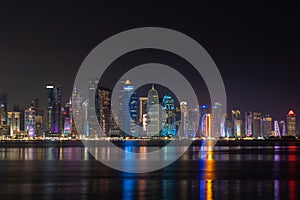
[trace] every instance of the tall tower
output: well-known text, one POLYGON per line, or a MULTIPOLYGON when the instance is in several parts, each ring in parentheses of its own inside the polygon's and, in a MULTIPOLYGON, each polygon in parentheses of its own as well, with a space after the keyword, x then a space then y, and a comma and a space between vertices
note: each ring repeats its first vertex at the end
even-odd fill
POLYGON ((136 124, 137 122, 137 97, 135 92, 134 91, 134 87, 129 79, 127 79, 124 83, 122 89, 121 88, 119 99, 120 97, 120 102, 119 109, 120 107, 119 114, 119 123, 122 124, 123 133, 126 135, 137 136, 136 124))
POLYGON ((175 136, 176 134, 176 124, 174 100, 170 95, 165 95, 163 98, 162 105, 166 115, 165 118, 165 123, 163 127, 162 128, 161 135, 164 136, 175 136))
POLYGON ((199 108, 200 113, 199 128, 199 132, 198 136, 201 136, 199 137, 203 136, 203 133, 201 132, 202 128, 201 130, 202 124, 201 125, 202 121, 203 120, 201 120, 204 115, 209 113, 209 109, 208 105, 200 105, 200 110, 199 108))
POLYGON ((242 124, 241 117, 241 111, 237 109, 235 110, 233 110, 231 111, 232 115, 233 130, 233 134, 234 136, 239 138, 240 136, 241 138, 241 128, 242 124))
POLYGON ((47 115, 47 126, 46 128, 47 132, 50 136, 53 135, 53 136, 56 135, 60 134, 61 130, 60 131, 61 111, 61 89, 59 86, 55 86, 52 84, 46 86, 47 92, 47 105, 46 109, 47 115))
POLYGON ((88 84, 89 90, 89 99, 87 102, 87 123, 89 136, 93 136, 97 135, 97 132, 95 128, 93 127, 98 126, 97 122, 95 106, 95 102, 98 102, 99 100, 99 96, 95 93, 97 92, 98 84, 99 81, 96 79, 92 80, 89 80, 89 86, 88 84), (95 101, 92 100, 95 99, 95 101))
POLYGON ((293 110, 290 110, 287 115, 286 117, 287 121, 286 119, 287 125, 287 136, 295 136, 296 134, 296 115, 293 110))
POLYGON ((35 110, 33 110, 30 108, 26 110, 25 111, 25 128, 28 133, 29 138, 30 137, 34 137, 35 135, 35 110))
POLYGON ((253 132, 253 137, 258 138, 256 137, 261 137, 262 135, 262 129, 261 114, 260 112, 253 112, 253 128, 252 132, 253 130, 252 134, 253 132))
POLYGON ((147 136, 158 136, 159 134, 160 128, 159 117, 160 119, 159 106, 159 99, 157 90, 154 88, 154 84, 153 84, 151 89, 148 92, 148 102, 147 111, 148 115, 147 116, 148 121, 147 124, 147 136))
POLYGON ((98 100, 96 103, 97 116, 100 126, 102 129, 105 135, 108 137, 111 126, 111 90, 107 88, 103 87, 99 87, 97 92, 98 100))
POLYGON ((20 112, 8 112, 8 124, 10 127, 10 135, 13 136, 15 132, 19 132, 20 130, 20 112))
POLYGON ((271 136, 272 134, 272 117, 268 114, 267 114, 263 116, 262 121, 262 128, 263 136, 271 136))
POLYGON ((3 93, 1 93, 0 96, 0 125, 7 125, 8 116, 7 115, 8 110, 7 109, 7 93, 5 92, 3 93))
POLYGON ((222 112, 222 107, 223 107, 222 103, 218 102, 215 102, 212 106, 211 115, 211 119, 212 125, 211 123, 212 132, 213 136, 218 137, 225 137, 224 132, 224 125, 225 121, 224 114, 226 114, 222 112))
POLYGON ((184 102, 180 102, 181 119, 181 124, 180 128, 181 126, 180 132, 179 132, 181 137, 188 137, 188 107, 187 102, 183 101, 184 102))
POLYGON ((253 116, 252 112, 246 112, 245 115, 245 133, 246 137, 252 137, 253 135, 253 116))

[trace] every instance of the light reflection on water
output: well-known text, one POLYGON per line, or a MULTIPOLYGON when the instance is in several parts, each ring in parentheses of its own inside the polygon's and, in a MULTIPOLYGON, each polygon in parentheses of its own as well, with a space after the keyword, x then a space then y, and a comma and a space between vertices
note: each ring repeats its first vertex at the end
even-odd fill
MULTIPOLYGON (((36 193, 41 193, 47 199, 54 199, 58 196, 72 198, 77 198, 126 199, 142 199, 149 198, 172 199, 176 198, 183 199, 243 199, 247 198, 258 199, 299 199, 298 193, 300 186, 299 182, 300 176, 299 170, 300 164, 300 148, 296 146, 245 147, 237 146, 216 146, 214 150, 202 149, 197 146, 193 146, 177 161, 164 169, 149 173, 139 174, 125 173, 110 169, 96 161, 85 147, 50 147, 40 148, 36 147, 20 148, 0 148, 0 192, 10 198, 29 197, 36 193)), ((114 159, 109 157, 111 148, 93 148, 96 154, 100 154, 103 159, 114 159)), ((154 150, 147 147, 124 147, 127 151, 140 152, 146 152, 154 150)), ((131 160, 130 154, 125 154, 124 160, 131 160)), ((173 154, 166 157, 160 157, 160 159, 171 159, 173 154)), ((141 161, 146 157, 140 157, 141 161)))

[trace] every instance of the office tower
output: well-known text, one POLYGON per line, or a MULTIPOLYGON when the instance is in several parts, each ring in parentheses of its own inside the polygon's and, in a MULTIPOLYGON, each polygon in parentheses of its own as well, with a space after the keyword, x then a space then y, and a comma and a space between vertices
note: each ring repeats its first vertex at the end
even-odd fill
POLYGON ((272 117, 268 114, 267 114, 263 116, 262 121, 262 130, 264 138, 266 136, 271 136, 272 134, 272 117))
POLYGON ((25 110, 25 130, 27 131, 28 135, 28 137, 34 137, 35 135, 35 120, 34 122, 35 116, 35 110, 34 110, 31 108, 25 110))
POLYGON ((109 136, 111 127, 111 90, 107 88, 103 87, 99 87, 97 90, 97 96, 98 101, 96 101, 97 118, 99 122, 99 124, 102 130, 105 135, 103 136, 109 136))
POLYGON ((81 106, 82 112, 82 121, 83 119, 81 126, 82 124, 80 135, 82 136, 80 137, 86 138, 91 137, 95 137, 95 135, 90 135, 89 130, 90 130, 89 127, 89 118, 88 114, 89 112, 89 100, 87 99, 85 100, 84 100, 81 106))
POLYGON ((253 129, 252 131, 253 137, 257 138, 262 136, 262 129, 261 114, 260 112, 253 112, 253 129))
POLYGON ((253 135, 253 116, 252 112, 245 112, 245 133, 246 137, 252 137, 253 135))
POLYGON ((57 136, 60 134, 61 130, 60 131, 61 113, 61 89, 59 86, 55 86, 52 84, 50 84, 46 86, 47 92, 47 105, 46 109, 47 117, 47 125, 46 129, 47 133, 51 136, 57 136))
POLYGON ((279 123, 279 127, 281 135, 282 136, 286 136, 286 127, 284 119, 283 121, 282 119, 279 123))
POLYGON ((98 90, 98 84, 99 80, 97 79, 92 79, 94 80, 89 80, 88 89, 89 87, 89 93, 88 91, 89 98, 87 106, 88 111, 87 115, 88 119, 87 118, 88 126, 87 124, 89 131, 88 129, 89 136, 95 136, 98 134, 97 131, 96 126, 98 126, 97 118, 96 113, 95 106, 96 104, 99 100, 99 95, 97 94, 98 90))
POLYGON ((13 108, 13 112, 19 112, 20 114, 20 131, 25 131, 25 123, 24 125, 25 121, 25 110, 20 108, 19 106, 14 105, 13 108))
POLYGON ((181 118, 180 125, 181 129, 179 131, 180 136, 183 137, 188 137, 188 111, 187 102, 180 102, 180 106, 181 118))
POLYGON ((218 102, 216 102, 212 105, 211 118, 211 124, 212 132, 213 136, 218 137, 224 137, 224 125, 225 121, 224 116, 225 113, 223 113, 223 107, 222 103, 218 102))
POLYGON ((293 110, 290 110, 286 116, 287 133, 287 136, 295 136, 296 134, 296 115, 293 110))
POLYGON ((166 95, 163 97, 162 104, 162 108, 165 112, 165 115, 167 116, 163 116, 163 120, 164 124, 161 131, 161 135, 164 136, 175 136, 176 134, 176 118, 175 111, 174 100, 170 95, 166 95))
POLYGON ((280 137, 281 135, 278 121, 276 119, 274 122, 274 136, 276 137, 280 137))
POLYGON ((138 101, 137 96, 134 90, 134 87, 129 79, 128 79, 124 82, 125 83, 121 82, 123 85, 119 94, 119 101, 120 99, 119 108, 119 117, 118 121, 121 125, 122 130, 124 135, 137 136, 138 132, 137 131, 137 107, 138 101))
POLYGON ((233 131, 233 135, 236 137, 240 138, 242 134, 241 131, 242 131, 241 126, 242 128, 241 112, 240 110, 236 109, 231 111, 232 115, 233 131))
MULTIPOLYGON (((147 109, 148 101, 148 97, 139 97, 139 123, 142 127, 143 132, 145 132, 146 132, 147 128, 147 109)), ((145 134, 143 133, 143 134, 141 136, 145 134)))
POLYGON ((83 108, 82 106, 84 101, 85 101, 84 97, 78 92, 76 88, 74 88, 72 95, 72 111, 73 117, 75 120, 72 119, 72 135, 78 134, 81 138, 81 136, 86 136, 85 134, 86 132, 84 127, 85 127, 84 121, 83 108), (76 121, 76 124, 73 122, 76 121))
POLYGON ((148 101, 147 114, 148 112, 147 119, 147 136, 158 136, 160 131, 160 123, 159 118, 160 120, 159 103, 159 99, 157 90, 154 88, 154 84, 153 84, 151 89, 148 92, 148 101))
POLYGON ((66 137, 67 136, 72 133, 72 100, 70 97, 69 102, 67 102, 65 106, 62 114, 63 118, 62 120, 63 128, 62 127, 63 133, 66 137))
POLYGON ((211 120, 211 114, 207 113, 208 114, 204 114, 201 119, 202 122, 201 123, 202 127, 201 125, 201 129, 202 137, 211 138, 212 136, 212 132, 211 134, 212 129, 211 124, 212 123, 211 120))
POLYGON ((225 121, 224 126, 224 130, 225 134, 224 132, 225 137, 229 137, 233 136, 232 129, 232 122, 230 121, 227 113, 225 113, 224 117, 225 121))
POLYGON ((7 94, 8 93, 4 92, 0 94, 0 125, 7 125, 7 111, 8 113, 7 106, 7 94))
POLYGON ((20 112, 8 112, 8 124, 10 127, 10 136, 12 136, 16 134, 20 131, 20 112))

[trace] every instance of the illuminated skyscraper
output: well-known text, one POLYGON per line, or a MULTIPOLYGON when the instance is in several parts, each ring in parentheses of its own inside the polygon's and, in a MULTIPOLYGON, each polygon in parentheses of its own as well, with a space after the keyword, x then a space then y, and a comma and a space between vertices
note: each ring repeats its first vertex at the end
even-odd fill
POLYGON ((293 110, 290 110, 287 115, 286 117, 287 127, 287 136, 295 136, 296 134, 296 115, 293 110))
POLYGON ((201 125, 202 121, 203 120, 201 120, 204 115, 209 113, 209 109, 208 105, 200 105, 200 110, 199 108, 200 113, 199 128, 199 132, 198 136, 201 136, 199 137, 203 136, 203 133, 201 132, 202 128, 201 130, 202 124, 201 125))
POLYGON ((47 114, 47 125, 46 130, 49 135, 56 135, 60 133, 61 111, 61 89, 59 86, 55 86, 51 84, 46 86, 47 92, 47 106, 46 110, 47 114))
POLYGON ((180 126, 181 128, 179 131, 181 137, 188 137, 188 111, 187 102, 183 101, 184 102, 180 102, 180 106, 181 118, 180 126))
POLYGON ((105 135, 105 136, 109 136, 111 125, 111 90, 107 88, 103 87, 99 87, 98 90, 97 94, 98 96, 98 102, 96 102, 96 108, 98 115, 97 117, 100 125, 105 135))
POLYGON ((165 95, 163 98, 162 102, 163 110, 164 110, 166 115, 164 121, 165 123, 163 127, 162 128, 161 135, 164 136, 175 136, 176 134, 176 122, 174 100, 170 95, 165 95))
POLYGON ((10 135, 13 136, 14 134, 15 133, 20 131, 20 112, 8 112, 8 124, 10 127, 10 135))
POLYGON ((5 92, 3 93, 1 93, 0 96, 0 125, 7 125, 7 111, 8 113, 7 106, 7 93, 5 92))
POLYGON ((253 116, 252 112, 245 112, 245 135, 248 137, 252 137, 253 135, 253 116))
POLYGON ((222 103, 218 102, 215 102, 212 106, 211 115, 211 119, 212 125, 211 123, 212 132, 213 136, 218 137, 225 137, 224 128, 225 119, 224 118, 223 107, 222 103))
POLYGON ((159 99, 157 90, 154 88, 154 84, 153 84, 151 89, 148 92, 148 106, 147 110, 148 116, 147 115, 148 120, 147 125, 147 136, 158 136, 159 134, 160 128, 160 124, 159 120, 160 116, 159 109, 159 99))
POLYGON ((72 133, 72 99, 70 97, 68 104, 67 102, 64 109, 63 118, 63 134, 66 136, 72 133))
POLYGON ((83 113, 83 105, 84 99, 82 95, 78 92, 76 88, 74 88, 74 90, 72 94, 72 111, 73 117, 77 123, 75 127, 74 120, 72 120, 73 124, 72 125, 72 134, 77 134, 81 137, 82 136, 86 136, 86 132, 85 127, 87 126, 83 123, 85 122, 84 117, 85 116, 83 113))
POLYGON ((97 120, 95 107, 95 103, 99 101, 99 96, 100 95, 96 94, 98 86, 98 82, 100 82, 96 79, 92 80, 89 80, 89 86, 88 84, 89 90, 89 99, 86 106, 87 106, 88 113, 87 114, 87 120, 88 124, 86 126, 88 127, 89 131, 88 129, 89 136, 91 136, 93 137, 97 135, 98 134, 96 129, 94 128, 97 126, 98 126, 97 120), (92 100, 95 99, 95 101, 92 100))
POLYGON ((252 131, 253 137, 257 138, 262 136, 262 128, 261 113, 259 112, 253 112, 253 129, 252 131))
POLYGON ((202 126, 201 128, 202 136, 204 137, 211 138, 212 136, 212 132, 211 134, 212 129, 211 124, 211 114, 204 114, 201 119, 202 123, 201 121, 202 126))
POLYGON ((242 128, 241 130, 242 123, 241 116, 241 111, 239 110, 232 110, 232 114, 233 130, 233 135, 236 137, 241 137, 242 134, 241 133, 242 128))
POLYGON ((271 136, 272 134, 272 117, 268 114, 267 114, 263 116, 262 121, 262 128, 263 136, 271 136))
POLYGON ((35 135, 35 110, 33 110, 30 108, 26 110, 25 111, 25 127, 29 137, 34 137, 35 135))
POLYGON ((129 79, 127 79, 124 83, 119 95, 120 100, 118 121, 121 126, 124 135, 126 135, 137 136, 137 132, 136 128, 137 124, 137 106, 138 102, 136 94, 134 91, 134 87, 129 79))

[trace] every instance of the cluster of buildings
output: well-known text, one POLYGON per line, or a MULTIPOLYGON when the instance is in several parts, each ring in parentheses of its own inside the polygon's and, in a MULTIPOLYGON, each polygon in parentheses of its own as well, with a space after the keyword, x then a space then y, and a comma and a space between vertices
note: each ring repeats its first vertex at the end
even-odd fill
POLYGON ((33 100, 31 104, 25 109, 14 106, 12 110, 8 112, 7 99, 7 93, 0 94, 0 137, 5 138, 14 138, 69 137, 90 138, 127 136, 138 137, 168 137, 191 138, 231 137, 240 138, 248 137, 253 138, 292 136, 296 136, 296 114, 292 109, 286 114, 286 119, 278 120, 273 120, 271 115, 258 112, 246 112, 242 113, 238 108, 227 113, 222 113, 223 106, 221 102, 214 102, 211 107, 204 105, 197 107, 190 105, 186 102, 177 102, 172 95, 163 95, 161 99, 154 84, 149 88, 147 96, 138 96, 133 85, 129 79, 127 80, 120 82, 120 88, 118 95, 117 111, 113 112, 112 105, 112 91, 108 88, 98 86, 98 80, 90 80, 88 85, 89 89, 89 97, 85 97, 79 92, 75 88, 68 102, 62 105, 61 98, 61 87, 53 84, 47 85, 45 89, 46 93, 46 97, 41 106, 38 99, 33 100), (102 130, 101 132, 95 127, 100 126, 102 130), (90 102, 90 99, 95 99, 95 102, 90 102))

